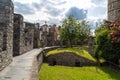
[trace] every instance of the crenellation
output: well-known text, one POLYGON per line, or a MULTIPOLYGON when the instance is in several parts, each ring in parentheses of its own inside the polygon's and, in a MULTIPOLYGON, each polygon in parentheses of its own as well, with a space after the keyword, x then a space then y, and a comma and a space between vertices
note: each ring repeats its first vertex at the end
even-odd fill
POLYGON ((18 56, 27 52, 28 51, 32 50, 34 48, 38 48, 42 46, 52 46, 56 45, 56 41, 58 40, 58 29, 56 25, 50 26, 46 25, 48 24, 46 22, 45 25, 40 26, 40 25, 41 24, 37 23, 24 22, 24 19, 22 15, 14 13, 14 6, 12 1, 10 0, 0 0, 0 70, 4 69, 6 66, 10 64, 14 56, 18 56))
POLYGON ((23 16, 19 14, 14 14, 14 34, 13 43, 14 41, 13 48, 13 56, 17 56, 22 54, 32 49, 33 49, 33 43, 34 31, 33 27, 34 29, 34 24, 27 22, 23 22, 23 16))

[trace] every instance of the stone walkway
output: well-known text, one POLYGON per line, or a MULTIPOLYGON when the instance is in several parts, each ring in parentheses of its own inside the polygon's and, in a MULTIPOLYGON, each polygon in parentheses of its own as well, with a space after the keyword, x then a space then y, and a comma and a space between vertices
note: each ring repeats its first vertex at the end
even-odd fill
MULTIPOLYGON (((42 50, 43 49, 34 49, 20 56, 15 57, 14 59, 13 57, 13 61, 10 65, 0 72, 0 80, 30 80, 31 76, 32 67, 35 56, 39 54, 42 50)), ((36 80, 38 79, 33 79, 36 80)))

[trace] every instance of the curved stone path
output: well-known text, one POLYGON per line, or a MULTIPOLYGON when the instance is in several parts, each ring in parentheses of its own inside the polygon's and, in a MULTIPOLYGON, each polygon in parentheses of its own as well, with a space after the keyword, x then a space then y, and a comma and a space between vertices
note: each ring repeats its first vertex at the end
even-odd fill
POLYGON ((34 62, 34 60, 37 55, 42 51, 42 48, 38 49, 34 49, 20 56, 15 57, 14 56, 13 61, 10 65, 0 72, 0 80, 38 80, 38 78, 37 73, 35 77, 34 75, 34 78, 31 79, 31 74, 33 70, 32 71, 33 67, 33 64, 35 67, 34 62))

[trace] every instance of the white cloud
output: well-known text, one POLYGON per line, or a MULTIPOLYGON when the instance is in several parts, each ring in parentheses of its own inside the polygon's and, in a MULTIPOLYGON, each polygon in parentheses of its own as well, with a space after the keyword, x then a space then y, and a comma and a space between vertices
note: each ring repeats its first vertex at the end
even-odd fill
MULTIPOLYGON (((84 9, 88 10, 88 18, 86 19, 91 20, 96 20, 100 18, 103 19, 105 19, 107 14, 106 8, 107 6, 107 0, 100 0, 102 1, 98 0, 14 0, 15 5, 16 9, 15 10, 15 12, 22 14, 24 16, 25 20, 32 21, 47 21, 53 23, 53 22, 57 23, 62 20, 65 16, 65 15, 71 7, 76 7, 80 9, 84 9), (25 8, 24 12, 22 12, 23 10, 19 8, 18 7, 20 7, 20 5, 18 6, 15 2, 18 2, 29 7, 27 11, 25 8), (102 7, 101 11, 97 13, 95 10, 96 8, 99 9, 101 8, 102 7), (23 14, 26 12, 31 12, 33 14, 23 14), (17 9, 17 7, 19 9, 18 11, 17 9)), ((22 8, 24 8, 23 6, 22 8)))
POLYGON ((13 0, 13 2, 18 1, 16 2, 25 3, 30 3, 35 2, 39 2, 41 0, 13 0))

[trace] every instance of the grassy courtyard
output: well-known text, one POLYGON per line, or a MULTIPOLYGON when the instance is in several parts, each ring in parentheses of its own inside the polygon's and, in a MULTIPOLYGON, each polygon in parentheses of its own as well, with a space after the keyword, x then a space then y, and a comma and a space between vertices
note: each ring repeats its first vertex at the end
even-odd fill
POLYGON ((115 72, 107 67, 97 67, 97 68, 93 66, 91 67, 86 67, 88 66, 84 67, 74 67, 58 66, 48 66, 48 64, 43 64, 39 73, 39 80, 120 80, 120 74, 116 72, 115 72))

